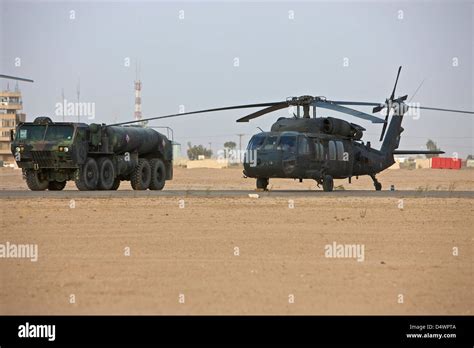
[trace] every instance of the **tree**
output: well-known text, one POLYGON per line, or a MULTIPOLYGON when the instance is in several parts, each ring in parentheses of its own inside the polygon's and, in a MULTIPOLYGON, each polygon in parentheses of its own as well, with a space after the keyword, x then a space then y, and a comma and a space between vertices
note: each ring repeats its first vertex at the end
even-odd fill
POLYGON ((195 144, 194 146, 190 143, 192 142, 188 142, 188 147, 187 154, 189 159, 192 160, 197 160, 199 157, 201 155, 209 159, 212 155, 212 150, 206 148, 201 145, 196 146, 195 144))
MULTIPOLYGON (((429 139, 428 140, 426 144, 427 150, 432 151, 440 151, 440 150, 437 146, 437 145, 433 140, 429 139)), ((428 158, 437 157, 440 155, 436 154, 427 154, 426 157, 428 158)))
POLYGON ((229 141, 224 143, 224 148, 225 148, 229 150, 234 150, 236 147, 237 146, 235 142, 231 141, 229 141))

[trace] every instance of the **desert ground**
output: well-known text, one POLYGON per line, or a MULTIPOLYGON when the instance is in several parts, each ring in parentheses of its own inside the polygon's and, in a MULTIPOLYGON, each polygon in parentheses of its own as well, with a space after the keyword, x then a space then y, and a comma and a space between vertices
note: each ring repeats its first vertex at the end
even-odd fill
MULTIPOLYGON (((0 201, 0 243, 33 244, 38 245, 38 259, 35 263, 26 258, 0 258, 0 314, 474 314, 473 277, 473 196, 437 198, 417 197, 353 197, 320 195, 314 181, 270 180, 270 190, 314 190, 314 194, 292 197, 181 197, 91 198, 49 197, 19 198, 1 196, 0 201), (326 247, 334 243, 364 246, 363 259, 326 257, 326 247)), ((397 190, 436 191, 474 191, 474 170, 387 170, 378 177, 386 190, 393 184, 397 190)), ((242 178, 241 169, 195 169, 175 168, 175 179, 167 184, 164 190, 254 190, 255 180, 242 178)), ((1 168, 0 173, 0 191, 27 190, 18 170, 1 168)), ((350 183, 337 179, 334 185, 340 190, 373 190, 371 178, 362 177, 350 183)), ((130 185, 123 183, 120 190, 131 190, 130 185)), ((67 190, 75 190, 74 184, 68 183, 67 190)))

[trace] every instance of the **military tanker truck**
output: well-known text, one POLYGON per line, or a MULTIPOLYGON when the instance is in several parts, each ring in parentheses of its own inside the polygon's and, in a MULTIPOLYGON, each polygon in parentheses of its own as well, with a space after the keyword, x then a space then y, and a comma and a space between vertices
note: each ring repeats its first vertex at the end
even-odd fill
POLYGON ((162 190, 166 180, 171 180, 173 176, 172 155, 172 143, 167 137, 152 129, 139 126, 108 126, 104 124, 94 124, 59 122, 54 122, 48 117, 38 117, 32 122, 20 123, 11 134, 11 150, 29 188, 34 191, 45 190, 62 190, 66 185, 67 181, 74 180, 77 188, 81 190, 117 190, 121 181, 130 181, 134 190, 162 190))

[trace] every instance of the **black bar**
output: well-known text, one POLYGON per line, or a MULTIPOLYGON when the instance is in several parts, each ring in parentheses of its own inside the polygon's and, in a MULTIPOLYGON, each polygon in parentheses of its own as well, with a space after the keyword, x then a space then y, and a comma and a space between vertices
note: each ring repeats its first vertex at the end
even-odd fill
POLYGON ((472 331, 473 325, 472 316, 292 316, 124 316, 1 316, 0 321, 0 346, 4 348, 29 345, 37 346, 41 345, 100 344, 122 344, 134 346, 141 344, 223 344, 230 343, 245 344, 249 343, 260 344, 330 344, 348 345, 361 344, 417 345, 432 346, 436 345, 472 347, 473 337, 472 331), (19 337, 20 325, 39 325, 55 325, 55 341, 49 341, 48 337, 32 338, 19 337), (448 334, 457 336, 437 338, 430 337, 418 338, 409 338, 406 334, 448 334))

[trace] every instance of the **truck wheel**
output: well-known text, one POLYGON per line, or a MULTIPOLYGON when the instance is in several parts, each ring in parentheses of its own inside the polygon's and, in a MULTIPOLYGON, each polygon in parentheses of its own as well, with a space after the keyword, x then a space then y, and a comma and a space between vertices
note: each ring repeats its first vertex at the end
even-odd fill
POLYGON ((27 170, 26 171, 26 182, 29 189, 33 191, 37 191, 46 190, 48 187, 48 183, 50 183, 46 180, 41 179, 39 176, 39 172, 34 170, 29 169, 27 170))
POLYGON ((329 175, 325 175, 323 179, 323 190, 327 192, 329 192, 333 191, 333 187, 334 185, 333 181, 333 177, 329 175))
POLYGON ((84 164, 80 166, 75 182, 77 188, 82 191, 91 190, 95 190, 97 186, 99 178, 99 174, 97 162, 92 158, 88 158, 84 164))
POLYGON ((119 188, 121 181, 117 176, 114 180, 114 182, 110 190, 117 190, 119 188))
POLYGON ((165 184, 166 174, 166 168, 162 160, 160 159, 154 159, 150 161, 151 173, 151 180, 149 188, 152 190, 162 190, 165 184))
POLYGON ((64 189, 66 185, 66 181, 61 182, 55 181, 50 181, 48 184, 48 190, 53 191, 59 191, 64 189))
POLYGON ((139 159, 138 164, 134 169, 131 175, 131 185, 134 190, 145 190, 149 187, 151 179, 151 169, 148 160, 144 159, 139 159))
POLYGON ((114 184, 115 176, 115 171, 113 163, 111 159, 106 157, 101 157, 97 162, 99 173, 99 178, 97 188, 100 190, 111 190, 114 184))

